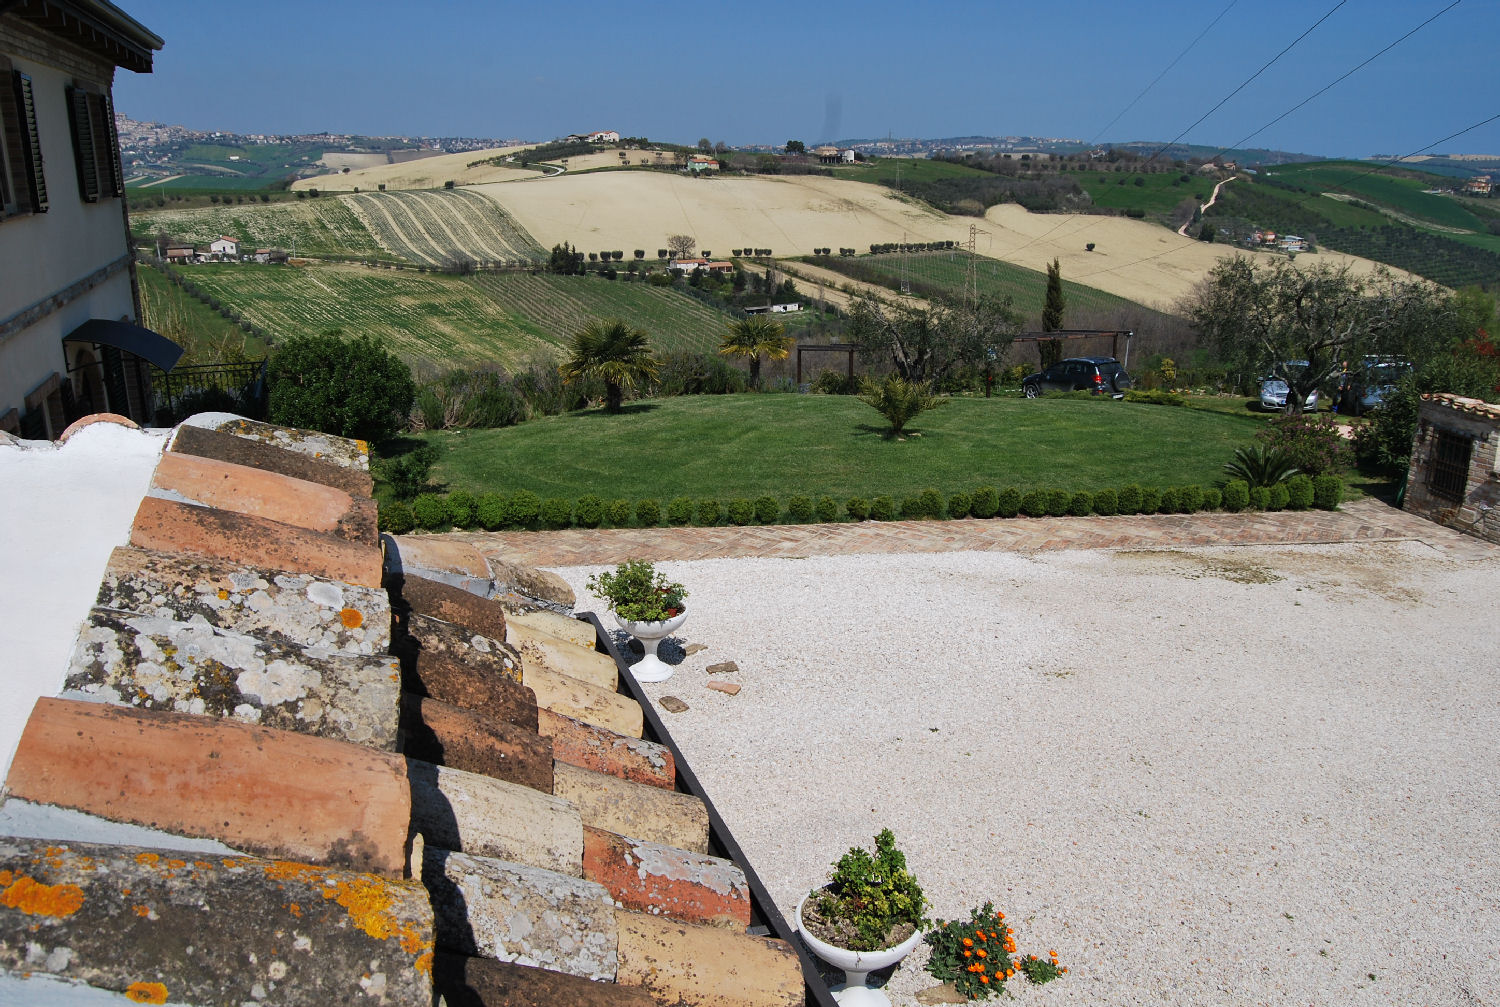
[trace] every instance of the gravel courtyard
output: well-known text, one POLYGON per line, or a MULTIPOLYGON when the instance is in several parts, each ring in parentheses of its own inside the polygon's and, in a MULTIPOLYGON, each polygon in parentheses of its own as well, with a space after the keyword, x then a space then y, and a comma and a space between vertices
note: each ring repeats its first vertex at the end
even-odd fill
MULTIPOLYGON (((1500 558, 1456 558, 1417 541, 1322 546, 1261 546, 1144 551, 982 552, 668 562, 659 565, 690 588, 689 619, 677 640, 705 644, 649 695, 681 697, 691 709, 662 716, 785 915, 844 850, 892 827, 938 918, 955 918, 991 898, 1010 918, 1023 954, 1057 949, 1071 974, 1046 987, 1009 984, 1024 1004, 1500 1004, 1500 558), (705 689, 712 678, 744 686, 734 697, 705 689), (708 664, 734 660, 739 672, 708 676, 708 664)), ((893 974, 886 991, 901 1005, 932 985, 922 947, 893 974)), ((606 611, 583 585, 596 566, 558 569, 579 594, 578 610, 606 611)))

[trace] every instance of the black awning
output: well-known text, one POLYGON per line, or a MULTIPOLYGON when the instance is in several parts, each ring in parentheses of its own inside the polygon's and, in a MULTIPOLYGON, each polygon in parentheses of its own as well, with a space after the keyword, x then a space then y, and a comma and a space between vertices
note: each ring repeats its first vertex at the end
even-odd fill
POLYGON ((130 322, 96 319, 86 321, 63 338, 63 342, 86 342, 111 346, 139 357, 165 372, 170 372, 184 352, 183 348, 171 340, 153 331, 130 322))

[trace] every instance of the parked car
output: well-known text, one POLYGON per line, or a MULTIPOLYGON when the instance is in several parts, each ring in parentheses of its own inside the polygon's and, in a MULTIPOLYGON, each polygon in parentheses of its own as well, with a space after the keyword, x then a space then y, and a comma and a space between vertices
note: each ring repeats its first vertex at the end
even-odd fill
POLYGON ((1368 356, 1346 371, 1340 384, 1336 404, 1341 413, 1356 415, 1382 407, 1387 395, 1393 392, 1398 382, 1413 371, 1412 363, 1404 358, 1368 356))
MULTIPOLYGON (((1289 386, 1284 379, 1274 374, 1269 374, 1261 379, 1259 400, 1261 409, 1268 411, 1281 411, 1286 409, 1289 386)), ((1319 399, 1318 391, 1314 388, 1304 400, 1304 411, 1311 412, 1316 410, 1319 399)), ((1305 361, 1287 361, 1282 365, 1284 370, 1291 371, 1305 369, 1309 364, 1305 361)))
POLYGON ((1021 384, 1026 398, 1035 398, 1047 391, 1058 392, 1085 390, 1098 394, 1107 394, 1116 399, 1123 398, 1124 391, 1133 385, 1132 378, 1114 357, 1084 357, 1065 359, 1025 378, 1021 384))

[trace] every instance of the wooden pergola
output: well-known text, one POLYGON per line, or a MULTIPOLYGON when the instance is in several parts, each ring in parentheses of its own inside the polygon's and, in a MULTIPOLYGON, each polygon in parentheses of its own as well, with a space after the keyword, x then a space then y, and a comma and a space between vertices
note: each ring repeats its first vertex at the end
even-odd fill
POLYGON ((1128 369, 1128 358, 1131 341, 1134 335, 1133 330, 1055 330, 1051 332, 1025 332, 1014 337, 1013 342, 1035 342, 1039 344, 1046 341, 1068 340, 1107 337, 1111 339, 1112 350, 1110 355, 1120 360, 1122 365, 1128 369), (1125 352, 1123 358, 1118 350, 1121 336, 1125 341, 1125 352))
POLYGON ((804 351, 814 351, 841 352, 847 354, 847 376, 852 379, 854 375, 854 358, 856 347, 851 344, 799 344, 797 349, 796 382, 799 386, 802 382, 804 351))

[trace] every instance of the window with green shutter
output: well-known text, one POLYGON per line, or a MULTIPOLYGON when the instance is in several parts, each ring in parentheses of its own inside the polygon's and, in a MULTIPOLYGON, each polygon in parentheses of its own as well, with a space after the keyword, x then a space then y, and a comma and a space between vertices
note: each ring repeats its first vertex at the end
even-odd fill
POLYGON ((0 57, 0 216, 47 212, 48 199, 44 176, 32 81, 29 76, 11 67, 8 61, 0 57))

